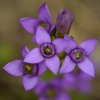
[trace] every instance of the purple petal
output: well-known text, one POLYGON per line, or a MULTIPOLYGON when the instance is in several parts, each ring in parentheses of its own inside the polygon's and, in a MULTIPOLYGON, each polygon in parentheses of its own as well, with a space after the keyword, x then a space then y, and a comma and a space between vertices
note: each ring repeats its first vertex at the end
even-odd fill
POLYGON ((75 63, 73 62, 69 56, 67 56, 64 60, 64 61, 60 70, 60 73, 67 73, 72 71, 75 67, 75 63))
POLYGON ((39 70, 38 74, 40 75, 44 73, 45 72, 47 68, 45 62, 44 61, 38 64, 39 70))
POLYGON ((53 33, 56 29, 56 25, 55 24, 53 25, 52 26, 49 32, 50 36, 52 33, 55 34, 53 33))
POLYGON ((65 38, 67 45, 66 43, 66 47, 65 51, 68 53, 72 50, 77 47, 77 42, 70 37, 66 35, 64 35, 64 40, 65 38))
POLYGON ((37 19, 30 17, 26 17, 28 18, 23 18, 19 19, 19 21, 23 27, 26 31, 32 34, 35 34, 38 23, 37 19))
POLYGON ((32 49, 27 55, 24 60, 24 62, 31 63, 38 63, 44 60, 43 56, 41 55, 40 50, 39 48, 34 48, 36 49, 32 49))
POLYGON ((36 43, 36 34, 34 34, 32 40, 35 45, 36 43))
POLYGON ((69 34, 69 31, 72 23, 74 19, 74 16, 72 12, 68 10, 60 10, 57 20, 56 25, 56 27, 58 34, 62 33, 60 34, 65 34, 65 33, 69 34))
POLYGON ((45 30, 41 27, 39 25, 36 31, 36 41, 38 45, 40 45, 44 43, 50 43, 51 41, 51 37, 50 39, 49 33, 45 32, 47 31, 45 30))
POLYGON ((79 68, 84 72, 88 74, 89 74, 89 75, 94 77, 95 76, 95 72, 93 63, 87 58, 85 58, 82 62, 78 63, 79 68))
POLYGON ((52 42, 54 45, 57 53, 59 53, 63 51, 66 47, 67 42, 65 42, 67 41, 61 38, 58 38, 56 39, 52 42))
POLYGON ((80 46, 80 47, 84 49, 86 53, 86 55, 90 55, 94 50, 96 48, 97 40, 95 39, 89 39, 91 40, 87 40, 81 43, 80 46))
POLYGON ((25 57, 28 53, 29 51, 27 47, 25 46, 26 47, 22 47, 22 51, 20 52, 22 52, 22 56, 25 57))
POLYGON ((70 100, 70 98, 67 94, 62 92, 63 93, 60 92, 57 96, 55 100, 70 100))
POLYGON ((25 75, 23 77, 23 83, 25 90, 30 90, 36 86, 38 82, 38 78, 35 76, 36 77, 32 77, 25 75))
POLYGON ((15 60, 11 62, 4 66, 3 69, 10 74, 14 76, 21 76, 23 73, 21 69, 23 66, 23 64, 21 60, 15 60))
POLYGON ((47 67, 55 74, 57 74, 58 71, 60 66, 60 60, 58 56, 56 55, 52 57, 45 60, 46 62, 47 67))
POLYGON ((51 16, 46 3, 44 3, 39 9, 38 13, 39 21, 45 22, 47 24, 51 25, 51 16))

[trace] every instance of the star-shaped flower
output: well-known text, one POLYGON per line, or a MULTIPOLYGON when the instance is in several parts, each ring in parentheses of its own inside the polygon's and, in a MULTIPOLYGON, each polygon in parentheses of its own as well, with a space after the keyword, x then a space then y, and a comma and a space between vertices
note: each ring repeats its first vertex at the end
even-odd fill
MULTIPOLYGON (((19 19, 20 24, 21 24, 26 31, 31 34, 35 35, 36 31, 36 30, 39 25, 42 26, 49 32, 50 29, 52 25, 51 20, 51 16, 46 3, 45 3, 42 5, 41 6, 38 11, 38 18, 37 19, 32 17, 28 17, 19 19)), ((33 40, 34 42, 34 38, 33 36, 33 40)))
POLYGON ((66 46, 66 40, 65 40, 62 38, 58 38, 52 41, 51 40, 50 35, 47 33, 48 32, 41 27, 39 25, 36 32, 36 42, 39 46, 40 47, 31 50, 26 57, 25 56, 24 62, 29 63, 34 63, 32 64, 37 63, 44 61, 44 62, 49 69, 55 74, 57 74, 58 70, 60 66, 60 60, 57 54, 58 53, 62 52, 65 48, 66 46))
POLYGON ((61 81, 63 79, 57 78, 55 78, 53 79, 48 82, 40 81, 34 89, 36 94, 39 95, 39 100, 70 100, 70 96, 66 93, 65 88, 62 86, 61 81))
POLYGON ((77 66, 84 72, 92 76, 95 76, 94 65, 90 59, 88 58, 90 54, 94 51, 95 47, 96 47, 97 41, 96 39, 90 39, 83 42, 78 46, 75 40, 74 40, 66 35, 65 36, 64 38, 67 40, 67 48, 66 46, 65 52, 69 53, 67 54, 69 55, 65 57, 64 61, 60 70, 60 73, 64 73, 71 72, 75 67, 75 65, 79 65, 77 66))
MULTIPOLYGON (((19 60, 17 59, 15 60, 10 62, 2 68, 4 69, 4 70, 10 74, 14 76, 22 76, 23 84, 25 89, 28 90, 29 90, 35 87, 38 82, 38 76, 42 74, 46 69, 46 67, 42 64, 44 63, 34 64, 35 65, 28 63, 24 63, 23 60, 19 60)), ((29 51, 27 48, 28 47, 24 47, 22 50, 22 54, 23 58, 26 56, 29 51)))

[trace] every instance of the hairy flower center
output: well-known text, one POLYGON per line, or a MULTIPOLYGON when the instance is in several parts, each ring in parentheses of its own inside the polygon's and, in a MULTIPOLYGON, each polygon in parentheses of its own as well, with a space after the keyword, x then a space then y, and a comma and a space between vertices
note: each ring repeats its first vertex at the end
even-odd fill
POLYGON ((24 72, 29 75, 30 75, 34 74, 33 69, 33 65, 31 64, 25 64, 24 68, 24 72))
POLYGON ((80 49, 76 49, 71 52, 71 56, 74 61, 81 61, 83 59, 84 55, 83 51, 80 49))
POLYGON ((43 45, 42 44, 41 49, 43 56, 48 57, 50 57, 54 55, 55 53, 55 51, 53 46, 54 45, 50 44, 47 43, 43 45))

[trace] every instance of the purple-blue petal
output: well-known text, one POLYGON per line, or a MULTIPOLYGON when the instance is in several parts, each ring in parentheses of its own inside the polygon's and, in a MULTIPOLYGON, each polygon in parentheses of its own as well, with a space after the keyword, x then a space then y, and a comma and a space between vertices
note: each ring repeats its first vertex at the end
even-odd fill
POLYGON ((38 23, 38 20, 34 18, 30 17, 26 17, 28 18, 23 18, 19 19, 20 24, 23 26, 23 27, 28 33, 35 34, 38 23))
POLYGON ((52 41, 52 42, 55 47, 56 51, 56 53, 59 53, 65 50, 67 42, 65 42, 67 41, 62 38, 58 38, 52 41))
POLYGON ((49 10, 46 3, 44 3, 39 9, 38 13, 39 21, 40 22, 44 22, 50 26, 51 26, 51 19, 52 21, 51 16, 49 10))
POLYGON ((81 49, 82 47, 86 53, 86 55, 90 55, 94 50, 96 48, 97 40, 95 39, 90 39, 88 40, 87 40, 81 43, 80 45, 81 49))
POLYGON ((56 99, 54 100, 70 100, 70 96, 65 93, 61 92, 56 96, 56 99))
POLYGON ((77 48, 77 46, 78 46, 76 41, 70 37, 66 35, 64 35, 64 40, 65 38, 67 45, 66 43, 66 47, 65 51, 68 53, 75 48, 77 48))
POLYGON ((60 73, 67 73, 72 71, 73 70, 74 70, 76 63, 75 65, 75 61, 74 63, 69 56, 66 56, 62 65, 61 70, 60 68, 60 73))
POLYGON ((60 66, 60 60, 58 56, 56 55, 50 58, 46 58, 45 60, 46 64, 49 69, 50 70, 55 74, 57 74, 60 66))
POLYGON ((51 39, 49 33, 46 33, 48 32, 41 27, 39 25, 36 31, 36 43, 39 45, 46 43, 50 43, 51 41, 51 39))
POLYGON ((14 76, 21 76, 23 74, 22 70, 23 64, 21 60, 15 60, 10 62, 2 68, 4 69, 4 70, 10 74, 14 76))
POLYGON ((95 76, 95 73, 94 66, 93 62, 88 59, 90 58, 85 57, 84 60, 78 63, 79 68, 84 72, 88 74, 93 77, 95 76))
POLYGON ((37 63, 38 63, 44 60, 44 59, 40 52, 40 48, 34 48, 36 49, 32 49, 26 56, 24 60, 24 62, 29 63, 34 63, 32 64, 37 63))
POLYGON ((38 77, 36 76, 32 77, 27 75, 24 75, 23 78, 23 83, 25 90, 30 90, 36 86, 38 82, 38 77))
POLYGON ((26 46, 24 48, 23 46, 21 52, 23 57, 23 58, 28 54, 29 50, 26 46))
POLYGON ((42 63, 41 61, 38 65, 39 69, 38 71, 38 74, 41 75, 46 71, 47 67, 44 61, 42 63))

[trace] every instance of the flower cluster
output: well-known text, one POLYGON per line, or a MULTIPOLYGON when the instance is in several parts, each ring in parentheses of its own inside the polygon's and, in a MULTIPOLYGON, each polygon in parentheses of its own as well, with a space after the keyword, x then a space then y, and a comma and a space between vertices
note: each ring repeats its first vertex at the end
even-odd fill
MULTIPOLYGON (((85 86, 88 82, 86 81, 89 79, 88 76, 89 75, 93 77, 95 76, 94 64, 93 63, 89 58, 90 54, 94 51, 95 47, 96 47, 97 41, 95 38, 89 39, 83 42, 79 45, 78 44, 75 39, 70 36, 69 35, 71 25, 74 19, 74 15, 71 11, 62 9, 59 13, 55 24, 52 24, 52 18, 47 6, 45 2, 39 9, 38 14, 38 18, 28 17, 19 19, 19 21, 23 28, 29 33, 33 35, 33 41, 37 46, 38 47, 31 49, 33 50, 29 50, 26 46, 22 48, 21 52, 22 56, 23 59, 19 60, 19 59, 12 61, 3 67, 4 70, 10 74, 14 76, 22 76, 23 83, 24 87, 27 90, 31 90, 33 87, 36 92, 36 93, 40 95, 41 100, 50 100, 46 98, 51 95, 55 96, 53 94, 49 92, 50 88, 52 90, 53 88, 53 92, 56 92, 56 96, 54 100, 68 100, 70 99, 68 95, 67 93, 66 95, 65 88, 67 91, 69 87, 72 88, 78 88, 78 90, 84 91, 88 91, 88 85, 86 89, 84 85, 85 83, 85 86), (40 79, 41 75, 45 73, 48 70, 56 76, 62 76, 59 78, 55 78, 52 80, 48 82, 42 81, 40 79), (80 82, 77 84, 78 79, 80 82), (78 71, 75 70, 79 69, 78 70, 78 71), (43 93, 41 92, 44 91, 43 93)), ((53 99, 49 99, 51 100, 53 100, 53 99)))

